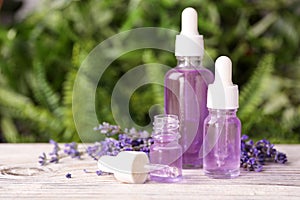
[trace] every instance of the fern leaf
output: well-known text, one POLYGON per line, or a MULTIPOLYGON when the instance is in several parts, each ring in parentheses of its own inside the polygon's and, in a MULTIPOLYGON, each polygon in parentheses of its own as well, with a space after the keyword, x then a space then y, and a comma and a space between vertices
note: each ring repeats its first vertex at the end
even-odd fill
POLYGON ((63 84, 63 98, 64 112, 63 110, 64 125, 66 128, 64 132, 63 136, 65 140, 73 140, 77 141, 79 140, 78 136, 76 139, 77 134, 76 133, 76 129, 73 118, 72 106, 73 92, 73 87, 77 72, 76 70, 72 69, 68 72, 65 82, 63 84))
POLYGON ((15 118, 29 120, 37 125, 41 131, 41 132, 45 131, 51 133, 54 137, 54 139, 60 135, 64 127, 62 126, 61 121, 54 116, 47 110, 43 108, 33 105, 31 101, 26 97, 4 88, 0 87, 0 105, 4 107, 8 111, 10 116, 15 118))
POLYGON ((19 134, 12 119, 9 117, 3 117, 1 121, 1 127, 2 131, 5 141, 10 143, 14 143, 18 142, 19 136, 19 134))
POLYGON ((59 103, 60 98, 59 97, 54 91, 51 87, 46 79, 46 73, 44 68, 40 62, 37 61, 33 63, 33 67, 36 78, 35 93, 36 91, 39 96, 39 98, 38 98, 42 104, 46 106, 50 111, 53 111, 56 116, 61 116, 61 112, 60 108, 59 103))
POLYGON ((269 86, 265 84, 265 81, 271 73, 273 69, 274 65, 274 56, 272 55, 268 55, 264 56, 248 82, 242 89, 239 100, 240 103, 240 107, 239 116, 243 122, 246 122, 249 115, 253 115, 258 108, 258 106, 262 103, 263 99, 263 95, 265 91, 268 87, 269 86))
POLYGON ((283 112, 281 122, 282 122, 282 126, 286 131, 287 132, 292 132, 292 129, 295 128, 300 127, 300 106, 296 107, 292 107, 288 108, 283 112))

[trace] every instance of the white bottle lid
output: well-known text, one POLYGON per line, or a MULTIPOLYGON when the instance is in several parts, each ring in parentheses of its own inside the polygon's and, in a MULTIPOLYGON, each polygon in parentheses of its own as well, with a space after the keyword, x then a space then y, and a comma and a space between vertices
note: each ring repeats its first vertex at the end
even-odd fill
POLYGON ((180 34, 176 36, 175 49, 175 56, 198 56, 203 57, 204 51, 204 45, 203 36, 199 35, 198 28, 198 17, 197 12, 194 8, 188 7, 183 10, 181 18, 181 32, 180 34))
POLYGON ((207 99, 207 107, 213 109, 236 109, 239 107, 238 100, 239 94, 238 90, 238 86, 232 83, 232 64, 231 59, 225 56, 221 56, 216 60, 215 65, 215 79, 213 83, 214 84, 209 84, 208 88, 207 99))
POLYGON ((149 159, 146 153, 142 152, 132 151, 122 151, 116 156, 102 156, 98 161, 98 168, 102 171, 112 173, 114 174, 115 178, 121 182, 130 183, 143 183, 147 180, 148 174, 148 170, 144 167, 149 163, 149 159))

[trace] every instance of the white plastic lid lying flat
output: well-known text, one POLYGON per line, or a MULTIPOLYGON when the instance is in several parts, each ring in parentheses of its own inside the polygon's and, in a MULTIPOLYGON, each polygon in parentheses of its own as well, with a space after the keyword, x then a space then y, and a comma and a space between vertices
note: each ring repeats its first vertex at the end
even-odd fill
POLYGON ((122 182, 129 183, 144 183, 147 179, 148 175, 148 171, 145 167, 149 162, 149 160, 147 154, 143 152, 127 151, 122 151, 124 152, 120 152, 117 156, 102 156, 98 161, 98 168, 102 171, 106 172, 113 173, 116 179, 122 182))
POLYGON ((181 18, 181 34, 176 36, 175 51, 175 56, 198 56, 203 57, 204 51, 204 45, 203 36, 199 35, 198 28, 198 16, 197 12, 194 8, 188 7, 183 10, 181 18))
POLYGON ((225 56, 221 56, 216 60, 215 65, 215 78, 214 83, 209 85, 208 87, 207 102, 207 107, 213 109, 236 109, 239 107, 238 100, 239 95, 238 92, 238 86, 232 83, 232 64, 231 59, 225 56))

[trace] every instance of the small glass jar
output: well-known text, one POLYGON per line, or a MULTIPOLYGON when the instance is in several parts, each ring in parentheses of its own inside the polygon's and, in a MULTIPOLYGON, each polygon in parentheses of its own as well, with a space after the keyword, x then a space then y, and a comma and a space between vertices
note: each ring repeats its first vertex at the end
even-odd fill
POLYGON ((164 167, 158 168, 150 172, 150 179, 154 181, 161 182, 176 182, 182 179, 182 147, 178 143, 178 139, 181 137, 178 130, 179 126, 179 121, 177 115, 171 115, 164 114, 160 115, 156 115, 154 118, 154 131, 152 135, 154 142, 150 148, 150 164, 159 164, 156 166, 166 166, 164 167))
POLYGON ((241 123, 236 114, 237 109, 230 109, 226 110, 216 109, 209 109, 209 114, 204 123, 204 134, 203 152, 204 156, 203 163, 203 169, 205 174, 210 177, 215 178, 233 178, 239 176, 240 172, 241 136, 241 123))

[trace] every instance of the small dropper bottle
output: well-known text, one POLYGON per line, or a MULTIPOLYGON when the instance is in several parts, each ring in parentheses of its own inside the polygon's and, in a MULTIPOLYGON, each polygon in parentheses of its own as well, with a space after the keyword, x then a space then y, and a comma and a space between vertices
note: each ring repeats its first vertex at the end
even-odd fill
POLYGON ((207 103, 209 114, 204 123, 204 132, 203 155, 204 156, 203 165, 204 173, 210 177, 215 178, 232 178, 237 177, 240 173, 240 145, 241 123, 236 114, 238 107, 238 86, 232 83, 232 62, 227 56, 221 56, 216 60, 215 67, 215 78, 214 83, 208 86, 207 103))
POLYGON ((182 179, 182 147, 178 143, 178 139, 181 137, 178 130, 179 126, 179 121, 177 115, 172 115, 162 114, 154 116, 154 131, 152 135, 155 143, 151 145, 149 155, 151 164, 164 165, 169 167, 156 170, 150 171, 150 179, 154 181, 161 182, 176 182, 182 179))

